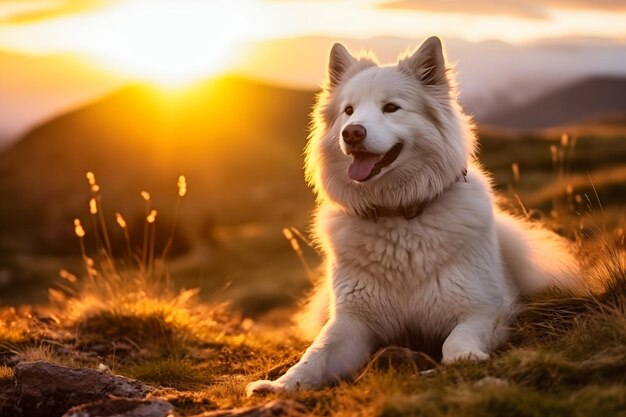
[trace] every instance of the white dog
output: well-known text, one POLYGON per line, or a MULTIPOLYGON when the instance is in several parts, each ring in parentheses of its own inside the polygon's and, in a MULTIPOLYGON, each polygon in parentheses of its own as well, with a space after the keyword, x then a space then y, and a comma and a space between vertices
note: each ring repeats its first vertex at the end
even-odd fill
POLYGON ((314 125, 307 149, 306 174, 318 197, 315 227, 316 238, 326 257, 326 280, 311 303, 314 310, 309 319, 312 328, 319 322, 319 334, 298 363, 276 381, 256 381, 247 386, 248 393, 320 387, 354 375, 376 349, 389 345, 405 345, 422 350, 434 345, 444 364, 464 359, 485 360, 504 339, 519 295, 555 286, 582 292, 578 266, 565 241, 551 232, 508 215, 497 208, 489 179, 474 162, 475 140, 472 123, 457 104, 454 81, 446 67, 440 39, 431 37, 414 53, 399 60, 396 66, 378 66, 372 57, 354 57, 340 44, 334 44, 330 54, 328 81, 316 104, 314 125))

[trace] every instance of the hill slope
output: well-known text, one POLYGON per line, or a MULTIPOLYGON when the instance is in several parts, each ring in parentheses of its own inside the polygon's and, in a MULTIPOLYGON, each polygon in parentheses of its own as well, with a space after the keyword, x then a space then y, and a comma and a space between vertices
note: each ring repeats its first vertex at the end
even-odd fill
POLYGON ((597 77, 583 80, 548 93, 541 97, 523 105, 482 117, 479 121, 493 126, 517 129, 538 129, 563 125, 584 120, 597 116, 626 110, 626 78, 597 77))
POLYGON ((193 229, 203 221, 244 222, 261 216, 268 220, 293 216, 293 199, 311 199, 302 179, 302 149, 305 143, 308 113, 313 101, 313 93, 283 89, 236 78, 223 78, 200 85, 187 92, 169 93, 142 86, 129 87, 90 105, 52 120, 36 128, 0 156, 0 216, 3 235, 2 247, 64 251, 59 245, 71 231, 72 218, 84 213, 89 196, 85 180, 85 171, 94 171, 102 188, 106 206, 127 213, 141 215, 143 208, 137 192, 144 189, 151 192, 160 208, 172 209, 177 175, 186 174, 190 188, 184 214, 187 227, 193 229))
POLYGON ((86 60, 70 54, 59 54, 35 56, 23 55, 13 52, 0 51, 0 94, 2 103, 0 103, 0 149, 4 148, 24 134, 31 126, 46 119, 66 112, 70 109, 81 107, 87 102, 115 90, 128 83, 124 78, 100 68, 86 60))

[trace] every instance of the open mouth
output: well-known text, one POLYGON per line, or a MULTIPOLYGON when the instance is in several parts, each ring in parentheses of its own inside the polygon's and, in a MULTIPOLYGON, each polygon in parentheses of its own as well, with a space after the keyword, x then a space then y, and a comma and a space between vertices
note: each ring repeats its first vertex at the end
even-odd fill
POLYGON ((383 168, 394 162, 400 153, 403 147, 403 143, 396 143, 389 151, 384 154, 378 154, 360 151, 352 153, 353 160, 348 169, 348 176, 353 180, 361 182, 364 182, 379 174, 383 168))

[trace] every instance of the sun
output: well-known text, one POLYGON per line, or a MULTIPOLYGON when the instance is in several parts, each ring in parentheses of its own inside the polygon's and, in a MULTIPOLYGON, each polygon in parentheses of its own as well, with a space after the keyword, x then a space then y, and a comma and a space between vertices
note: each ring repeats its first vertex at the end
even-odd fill
POLYGON ((84 41, 84 52, 104 66, 124 74, 166 85, 177 85, 190 83, 200 78, 224 71, 234 64, 237 56, 237 44, 254 35, 255 27, 246 10, 245 1, 218 1, 185 3, 184 8, 180 3, 151 0, 124 2, 100 12, 92 18, 90 34, 84 41))
POLYGON ((236 65, 242 54, 241 45, 250 40, 263 36, 259 22, 260 2, 256 0, 188 0, 118 0, 98 9, 39 22, 6 28, 0 31, 4 38, 18 50, 24 50, 36 53, 73 52, 89 58, 100 66, 125 77, 149 81, 168 86, 179 86, 226 71, 236 65))

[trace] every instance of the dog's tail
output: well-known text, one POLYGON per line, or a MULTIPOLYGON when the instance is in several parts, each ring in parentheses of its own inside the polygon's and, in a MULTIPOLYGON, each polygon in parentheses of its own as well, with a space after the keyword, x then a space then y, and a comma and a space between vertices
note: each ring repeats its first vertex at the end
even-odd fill
POLYGON ((533 223, 512 216, 504 212, 496 213, 496 222, 497 234, 502 255, 506 269, 513 279, 522 294, 532 294, 553 287, 570 292, 574 295, 583 295, 589 293, 590 287, 583 281, 580 264, 575 257, 571 242, 553 232, 533 223))
POLYGON ((295 317, 297 328, 300 334, 304 339, 312 341, 319 333, 321 329, 328 320, 330 316, 331 306, 331 293, 329 285, 326 279, 319 279, 308 296, 305 300, 300 311, 295 317))

